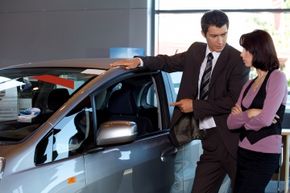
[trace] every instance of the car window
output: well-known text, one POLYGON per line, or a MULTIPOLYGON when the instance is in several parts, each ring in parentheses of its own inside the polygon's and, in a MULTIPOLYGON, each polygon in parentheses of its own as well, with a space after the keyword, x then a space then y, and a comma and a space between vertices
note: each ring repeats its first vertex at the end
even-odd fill
POLYGON ((160 108, 158 100, 158 96, 155 84, 152 75, 144 75, 123 80, 118 82, 104 90, 95 97, 96 103, 98 126, 100 126, 103 122, 117 120, 123 120, 132 121, 137 124, 138 132, 139 137, 149 134, 156 131, 160 131, 162 127, 160 119, 160 108))
POLYGON ((35 164, 41 164, 59 160, 67 158, 74 155, 82 153, 86 145, 87 145, 86 140, 89 140, 89 136, 92 128, 93 128, 92 123, 92 108, 85 107, 75 113, 76 109, 75 109, 61 120, 44 139, 42 139, 36 148, 35 159, 35 164))
POLYGON ((182 76, 182 72, 172 72, 174 73, 170 73, 171 78, 173 83, 174 89, 177 95, 180 85, 181 78, 182 76))
POLYGON ((73 95, 73 93, 95 76, 82 73, 84 69, 56 68, 52 69, 48 68, 34 68, 32 69, 15 69, 1 70, 0 75, 0 141, 7 142, 18 142, 30 135, 43 123, 62 105, 73 95))

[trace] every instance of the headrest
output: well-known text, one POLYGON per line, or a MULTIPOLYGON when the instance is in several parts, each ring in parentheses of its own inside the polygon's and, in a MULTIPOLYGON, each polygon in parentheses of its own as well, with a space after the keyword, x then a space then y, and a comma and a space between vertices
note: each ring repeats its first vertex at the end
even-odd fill
POLYGON ((89 117, 86 117, 86 112, 87 111, 83 110, 77 114, 74 119, 74 123, 78 132, 82 135, 85 136, 86 132, 87 124, 87 118, 89 117))
POLYGON ((48 104, 47 104, 49 109, 55 111, 68 100, 69 96, 69 93, 67 89, 63 88, 58 88, 51 91, 48 96, 48 104))
POLYGON ((129 115, 136 114, 137 110, 137 106, 131 90, 122 88, 122 89, 114 91, 110 97, 108 104, 108 111, 113 114, 120 114, 129 115))

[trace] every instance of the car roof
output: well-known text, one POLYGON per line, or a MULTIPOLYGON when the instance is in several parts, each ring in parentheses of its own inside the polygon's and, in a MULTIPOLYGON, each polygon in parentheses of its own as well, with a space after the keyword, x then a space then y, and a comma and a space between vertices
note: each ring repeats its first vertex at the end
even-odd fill
POLYGON ((56 60, 52 60, 37 62, 33 62, 20 64, 7 66, 0 69, 19 68, 30 68, 49 67, 64 67, 77 68, 81 67, 86 68, 95 68, 107 70, 110 68, 110 63, 111 63, 119 59, 103 58, 79 58, 75 59, 66 59, 56 60))

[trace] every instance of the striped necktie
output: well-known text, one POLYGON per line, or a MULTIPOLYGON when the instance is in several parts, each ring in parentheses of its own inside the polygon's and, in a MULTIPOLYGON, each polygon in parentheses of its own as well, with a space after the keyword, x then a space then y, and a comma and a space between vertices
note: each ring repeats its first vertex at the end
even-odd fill
POLYGON ((206 100, 208 98, 209 88, 210 79, 211 75, 212 65, 212 61, 213 57, 212 53, 209 53, 207 56, 207 61, 204 73, 203 74, 200 86, 200 95, 199 99, 204 100, 206 100))

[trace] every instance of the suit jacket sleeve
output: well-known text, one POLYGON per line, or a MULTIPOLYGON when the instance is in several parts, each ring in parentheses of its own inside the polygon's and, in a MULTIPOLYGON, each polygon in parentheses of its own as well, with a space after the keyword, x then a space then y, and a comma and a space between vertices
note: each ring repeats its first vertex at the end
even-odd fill
POLYGON ((148 69, 153 71, 156 70, 160 70, 171 73, 169 72, 183 71, 184 67, 184 61, 186 57, 187 53, 185 52, 177 54, 171 56, 165 55, 150 56, 144 57, 139 57, 143 60, 144 64, 144 67, 148 69))

